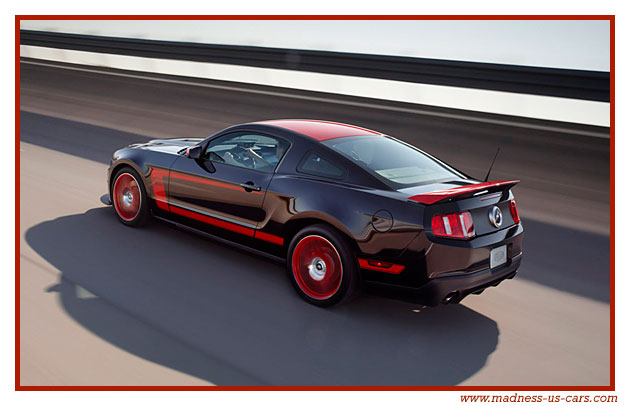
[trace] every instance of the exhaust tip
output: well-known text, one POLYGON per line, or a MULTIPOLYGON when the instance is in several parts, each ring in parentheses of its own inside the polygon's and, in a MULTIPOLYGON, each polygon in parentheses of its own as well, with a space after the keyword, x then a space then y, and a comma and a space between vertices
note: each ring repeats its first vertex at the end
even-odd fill
POLYGON ((442 302, 443 304, 456 303, 458 298, 459 294, 457 291, 453 291, 453 292, 448 293, 445 297, 442 302))

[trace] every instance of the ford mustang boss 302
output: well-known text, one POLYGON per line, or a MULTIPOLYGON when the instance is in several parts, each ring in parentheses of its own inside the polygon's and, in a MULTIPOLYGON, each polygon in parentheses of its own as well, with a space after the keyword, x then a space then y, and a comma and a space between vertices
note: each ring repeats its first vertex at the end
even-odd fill
POLYGON ((523 229, 511 189, 518 181, 478 181, 417 148, 385 134, 351 125, 315 120, 273 120, 232 126, 204 139, 162 139, 128 146, 115 152, 108 170, 109 196, 119 220, 127 226, 141 226, 152 216, 242 248, 285 261, 289 278, 299 295, 308 302, 320 306, 329 306, 352 297, 358 288, 430 306, 458 302, 471 293, 481 293, 484 289, 514 277, 521 262, 523 229))

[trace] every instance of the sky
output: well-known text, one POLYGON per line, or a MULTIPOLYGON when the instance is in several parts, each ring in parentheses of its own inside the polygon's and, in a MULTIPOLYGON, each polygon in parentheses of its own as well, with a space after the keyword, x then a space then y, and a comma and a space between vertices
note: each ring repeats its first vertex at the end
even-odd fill
POLYGON ((220 44, 276 47, 419 57, 454 60, 603 71, 610 71, 610 34, 608 21, 566 21, 562 20, 480 21, 445 20, 391 21, 161 21, 23 21, 20 28, 74 33, 220 44))

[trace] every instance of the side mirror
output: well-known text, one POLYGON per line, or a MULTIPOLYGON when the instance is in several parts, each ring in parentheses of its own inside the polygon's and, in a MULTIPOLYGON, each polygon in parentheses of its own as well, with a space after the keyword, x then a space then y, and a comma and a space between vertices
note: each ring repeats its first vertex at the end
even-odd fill
POLYGON ((202 150, 202 146, 198 145, 196 146, 190 147, 186 150, 185 154, 187 158, 197 160, 201 158, 202 150))

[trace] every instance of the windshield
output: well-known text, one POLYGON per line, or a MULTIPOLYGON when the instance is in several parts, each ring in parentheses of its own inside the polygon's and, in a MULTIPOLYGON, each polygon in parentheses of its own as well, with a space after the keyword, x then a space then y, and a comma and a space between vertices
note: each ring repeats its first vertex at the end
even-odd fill
POLYGON ((374 175, 398 188, 448 181, 466 179, 464 175, 449 167, 417 149, 392 138, 383 136, 356 136, 332 139, 322 142, 348 158, 374 175))

